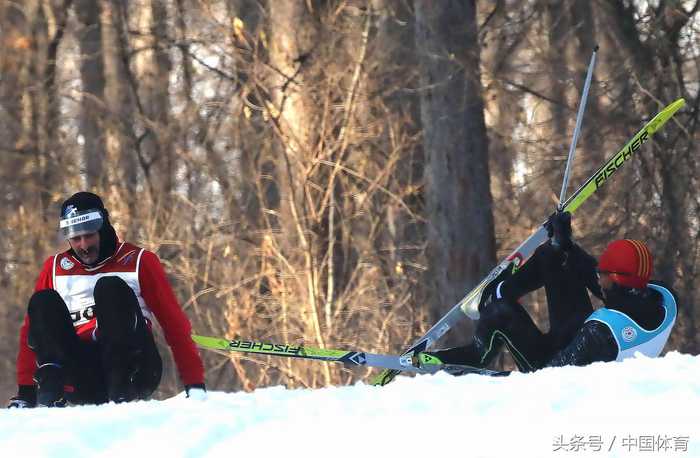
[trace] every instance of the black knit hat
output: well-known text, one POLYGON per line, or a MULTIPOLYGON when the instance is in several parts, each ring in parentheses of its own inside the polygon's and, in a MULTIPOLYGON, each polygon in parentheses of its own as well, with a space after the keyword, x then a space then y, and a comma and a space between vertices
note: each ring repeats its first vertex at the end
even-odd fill
POLYGON ((102 226, 99 230, 100 240, 99 256, 95 264, 98 264, 111 256, 115 253, 118 241, 116 233, 109 220, 109 214, 104 205, 100 197, 95 194, 88 192, 77 192, 62 203, 60 217, 66 216, 67 213, 74 209, 78 211, 93 210, 99 210, 104 220, 102 226))

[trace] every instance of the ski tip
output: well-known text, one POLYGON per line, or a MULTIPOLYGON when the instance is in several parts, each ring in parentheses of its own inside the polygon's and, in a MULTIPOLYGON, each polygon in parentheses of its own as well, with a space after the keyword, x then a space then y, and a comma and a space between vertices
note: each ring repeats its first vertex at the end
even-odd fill
POLYGON ((206 338, 206 337, 194 334, 193 335, 192 333, 191 338, 196 344, 201 345, 205 343, 207 339, 206 338))
POLYGON ((597 53, 599 50, 599 46, 600 45, 596 44, 593 50, 594 53, 597 53))
POLYGON ((654 134, 664 126, 668 120, 674 116, 676 112, 683 108, 686 102, 684 98, 679 98, 670 104, 655 116, 649 123, 648 127, 648 131, 650 134, 654 134))
POLYGON ((668 106, 665 110, 674 113, 685 106, 686 102, 684 98, 678 98, 668 106))
POLYGON ((221 347, 225 348, 228 344, 228 340, 215 337, 210 337, 193 334, 191 334, 191 339, 197 344, 204 347, 211 347, 209 348, 221 347))
POLYGON ((684 106, 686 102, 684 98, 681 98, 683 97, 677 99, 670 105, 673 107, 680 107, 684 106))

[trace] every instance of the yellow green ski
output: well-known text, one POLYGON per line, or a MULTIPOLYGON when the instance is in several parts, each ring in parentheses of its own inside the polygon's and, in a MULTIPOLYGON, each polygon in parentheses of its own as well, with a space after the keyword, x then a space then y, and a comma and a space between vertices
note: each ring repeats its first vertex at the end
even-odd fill
POLYGON ((406 356, 379 354, 355 350, 324 349, 305 346, 274 343, 263 341, 232 339, 192 335, 193 341, 202 348, 223 353, 233 352, 273 356, 342 363, 348 366, 363 366, 419 373, 434 373, 440 371, 445 371, 454 375, 472 374, 491 375, 502 375, 502 373, 470 366, 445 364, 436 357, 425 354, 418 355, 415 359, 411 356, 406 356))

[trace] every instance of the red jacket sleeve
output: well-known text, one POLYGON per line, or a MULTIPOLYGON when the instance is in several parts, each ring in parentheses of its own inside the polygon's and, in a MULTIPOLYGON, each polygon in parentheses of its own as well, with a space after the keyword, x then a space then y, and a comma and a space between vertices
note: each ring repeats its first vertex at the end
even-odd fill
POLYGON ((181 308, 168 281, 164 270, 158 258, 154 253, 144 250, 140 261, 139 274, 139 281, 141 289, 141 295, 152 312, 163 330, 166 340, 172 351, 182 382, 186 385, 204 383, 204 371, 203 364, 197 349, 191 338, 191 323, 181 308))
MULTIPOLYGON (((35 383, 33 379, 36 368, 36 361, 35 354, 28 346, 29 317, 25 314, 24 322, 20 330, 19 345, 16 368, 17 370, 17 381, 18 385, 32 385, 35 383)), ((45 261, 36 283, 35 288, 35 292, 40 290, 53 288, 53 280, 52 276, 54 257, 52 256, 45 261)))

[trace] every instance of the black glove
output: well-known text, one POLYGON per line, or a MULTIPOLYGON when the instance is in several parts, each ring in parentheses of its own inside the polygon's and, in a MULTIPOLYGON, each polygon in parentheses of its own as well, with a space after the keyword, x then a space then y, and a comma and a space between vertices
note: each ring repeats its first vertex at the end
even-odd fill
POLYGON ((571 221, 571 212, 558 211, 550 215, 550 216, 544 225, 547 231, 548 236, 552 241, 552 246, 561 248, 564 251, 568 251, 573 247, 571 221))
POLYGON ((204 383, 199 384, 193 384, 185 385, 186 397, 188 398, 192 397, 195 398, 204 398, 206 395, 206 388, 204 383), (192 390, 192 396, 190 395, 192 390))
POLYGON ((37 391, 36 386, 32 385, 20 385, 16 396, 11 398, 9 404, 8 402, 7 408, 32 408, 36 406, 36 401, 37 391))

